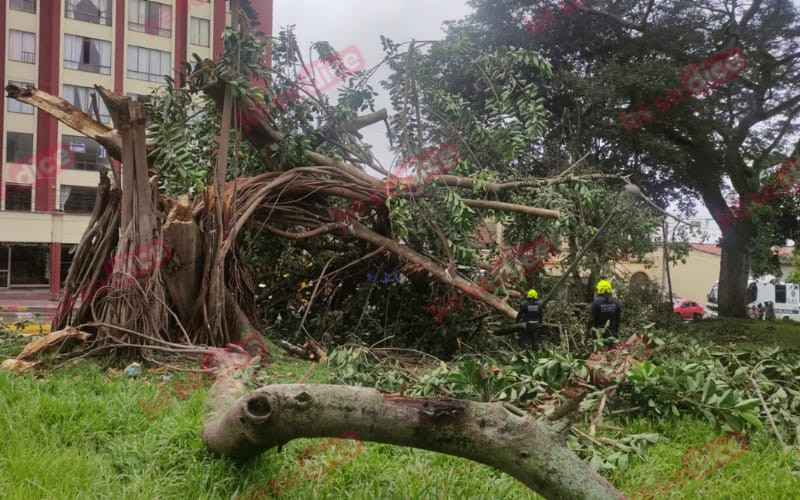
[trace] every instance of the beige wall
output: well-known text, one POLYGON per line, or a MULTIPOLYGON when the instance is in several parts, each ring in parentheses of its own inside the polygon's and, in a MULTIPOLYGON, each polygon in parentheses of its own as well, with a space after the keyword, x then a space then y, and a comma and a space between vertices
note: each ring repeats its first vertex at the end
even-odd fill
MULTIPOLYGON (((678 297, 691 299, 705 305, 707 295, 714 283, 719 279, 720 263, 720 256, 691 249, 685 263, 679 262, 670 266, 670 272, 673 294, 678 297)), ((623 269, 626 274, 632 274, 638 272, 643 272, 648 275, 651 281, 660 285, 662 280, 662 248, 648 255, 649 264, 621 262, 617 263, 619 267, 623 269)), ((793 267, 782 263, 781 268, 784 279, 793 267)))
POLYGON ((78 244, 88 224, 90 215, 80 215, 53 213, 4 212, 0 222, 0 243, 12 243, 16 242, 35 243, 44 243, 59 242, 69 244, 78 244))
MULTIPOLYGON (((670 275, 673 294, 678 297, 691 299, 705 305, 706 301, 706 296, 719 276, 720 256, 694 250, 690 250, 685 263, 679 262, 670 266, 670 275)), ((619 262, 618 266, 631 275, 637 272, 644 272, 652 282, 661 285, 663 271, 662 248, 647 255, 649 263, 641 263, 619 262)))

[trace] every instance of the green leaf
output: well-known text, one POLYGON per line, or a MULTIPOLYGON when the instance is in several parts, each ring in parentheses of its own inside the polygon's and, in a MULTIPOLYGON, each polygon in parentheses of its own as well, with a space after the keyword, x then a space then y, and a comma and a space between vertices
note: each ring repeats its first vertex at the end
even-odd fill
POLYGON ((744 411, 750 410, 758 406, 760 400, 756 398, 752 398, 741 401, 734 406, 734 409, 744 411))
POLYGON ((739 416, 755 427, 757 429, 762 429, 763 425, 758 416, 751 412, 739 412, 739 416))
POLYGON ((713 378, 708 378, 706 382, 705 387, 702 394, 702 401, 707 402, 709 401, 711 395, 715 392, 716 386, 715 382, 713 378))

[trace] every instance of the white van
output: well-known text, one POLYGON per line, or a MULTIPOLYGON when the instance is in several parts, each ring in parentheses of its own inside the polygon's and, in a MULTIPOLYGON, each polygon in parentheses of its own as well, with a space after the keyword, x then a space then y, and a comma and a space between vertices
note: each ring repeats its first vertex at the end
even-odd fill
MULTIPOLYGON (((800 285, 779 281, 773 276, 767 275, 759 278, 751 278, 748 285, 746 299, 746 306, 748 310, 766 302, 773 302, 776 319, 789 319, 800 322, 800 285)), ((715 282, 707 297, 707 311, 709 316, 718 316, 718 282, 715 282)))

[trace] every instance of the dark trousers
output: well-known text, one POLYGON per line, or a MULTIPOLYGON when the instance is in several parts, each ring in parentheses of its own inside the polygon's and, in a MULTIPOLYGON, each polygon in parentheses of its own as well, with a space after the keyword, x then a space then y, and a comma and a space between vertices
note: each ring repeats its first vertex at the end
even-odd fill
POLYGON ((532 349, 537 351, 540 349, 539 336, 540 323, 536 322, 526 322, 524 330, 519 333, 519 344, 522 349, 532 349))

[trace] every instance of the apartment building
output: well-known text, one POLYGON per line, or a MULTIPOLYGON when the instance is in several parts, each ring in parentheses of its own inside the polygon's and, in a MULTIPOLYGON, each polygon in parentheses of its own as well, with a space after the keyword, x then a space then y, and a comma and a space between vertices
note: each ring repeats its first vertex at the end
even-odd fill
MULTIPOLYGON (((32 85, 54 95, 59 95, 84 111, 110 124, 110 116, 98 95, 94 100, 94 83, 131 96, 146 95, 156 86, 165 84, 164 74, 176 77, 182 61, 189 60, 194 52, 205 58, 221 53, 221 34, 230 17, 228 0, 0 0, 0 80, 3 84, 32 85)), ((56 296, 65 277, 76 246, 85 230, 94 204, 99 170, 110 165, 108 154, 101 146, 27 104, 6 97, 4 92, 0 105, 0 289, 12 287, 47 288, 56 296)), ((251 0, 261 22, 260 31, 270 33, 272 24, 272 0, 251 0)))

